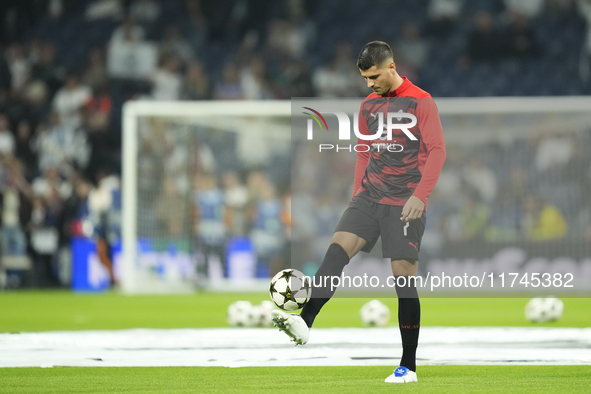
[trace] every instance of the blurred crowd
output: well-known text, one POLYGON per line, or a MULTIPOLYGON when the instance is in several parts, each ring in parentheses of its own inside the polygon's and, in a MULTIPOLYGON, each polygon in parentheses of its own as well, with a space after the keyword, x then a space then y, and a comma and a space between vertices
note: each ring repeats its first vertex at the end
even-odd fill
POLYGON ((590 214, 591 188, 591 160, 585 153, 591 146, 591 128, 584 124, 581 129, 571 133, 545 131, 542 126, 538 135, 509 144, 490 143, 468 150, 461 151, 458 147, 448 149, 448 158, 431 200, 429 218, 434 221, 432 235, 437 234, 440 242, 477 240, 495 242, 568 240, 573 243, 586 242, 591 238, 590 214))
POLYGON ((188 127, 182 122, 168 121, 156 118, 146 118, 141 121, 139 144, 138 181, 138 238, 150 239, 155 248, 197 251, 198 273, 219 277, 226 269, 226 248, 231 240, 248 238, 257 257, 256 268, 257 275, 264 277, 287 266, 289 261, 289 242, 291 223, 289 172, 289 151, 276 151, 273 159, 261 167, 248 168, 237 149, 235 132, 194 125, 188 127))
MULTIPOLYGON (((591 127, 585 122, 573 128, 554 129, 552 125, 544 126, 544 119, 539 119, 521 130, 522 134, 511 141, 502 142, 491 137, 491 132, 482 140, 483 135, 466 126, 472 135, 463 135, 461 144, 447 142, 447 159, 437 184, 429 200, 426 229, 421 250, 424 255, 435 256, 444 248, 462 248, 466 245, 537 243, 552 241, 568 242, 575 250, 591 240, 591 158, 587 153, 591 148, 591 127)), ((294 152, 294 175, 297 182, 292 186, 292 213, 294 220, 292 230, 293 251, 301 254, 299 261, 321 261, 334 229, 351 198, 356 155, 346 152, 324 152, 319 155, 317 145, 310 144, 294 152)), ((453 135, 454 128, 445 129, 450 118, 443 116, 444 130, 453 135)), ((457 124, 469 124, 471 119, 460 119, 457 124)), ((502 127, 503 119, 494 121, 496 127, 502 127)), ((508 121, 518 121, 517 116, 508 121)))
MULTIPOLYGON (((436 96, 519 95, 566 95, 591 93, 591 0, 414 0, 373 2, 292 0, 283 2, 267 0, 168 1, 153 0, 3 0, 0 5, 0 189, 2 193, 2 254, 32 254, 45 271, 38 281, 60 282, 55 268, 73 233, 84 230, 80 223, 90 216, 105 240, 109 238, 100 218, 117 206, 121 163, 121 112, 124 101, 136 99, 167 100, 274 99, 319 96, 365 96, 368 92, 355 67, 357 52, 368 40, 379 39, 393 44, 398 71, 436 96)), ((499 174, 495 163, 483 161, 463 173, 462 184, 489 179, 488 193, 466 191, 468 202, 460 214, 471 229, 457 232, 453 224, 442 225, 446 234, 482 234, 484 221, 501 220, 496 226, 532 222, 532 218, 505 218, 481 207, 483 201, 496 201, 496 195, 516 193, 509 180, 525 176, 522 168, 499 174)), ((276 202, 257 209, 282 217, 287 196, 261 186, 259 193, 276 202)), ((547 217, 558 216, 545 200, 524 197, 519 204, 525 211, 542 213, 547 217)), ((581 159, 575 142, 564 165, 581 159)), ((231 175, 211 174, 217 184, 229 182, 231 175)), ((111 234, 117 234, 117 219, 110 218, 111 234)), ((251 227, 265 220, 250 215, 251 227)), ((224 199, 243 199, 237 191, 224 199)), ((250 195, 251 207, 263 204, 250 195)), ((237 177, 247 183, 248 173, 237 177)), ((174 186, 161 185, 172 194, 174 186)), ((207 184, 205 177, 194 185, 207 184)), ((559 229, 561 220, 552 219, 559 229)))

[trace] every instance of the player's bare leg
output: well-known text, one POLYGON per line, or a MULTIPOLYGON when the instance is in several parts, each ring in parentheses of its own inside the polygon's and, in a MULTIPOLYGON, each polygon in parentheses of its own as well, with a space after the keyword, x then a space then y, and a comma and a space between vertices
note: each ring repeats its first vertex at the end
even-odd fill
POLYGON ((402 339, 403 352, 400 365, 393 374, 386 378, 385 382, 392 383, 408 383, 417 381, 416 370, 416 352, 418 341, 420 322, 420 305, 415 281, 408 278, 416 277, 418 270, 418 260, 392 260, 391 263, 393 276, 396 278, 396 289, 399 301, 398 314, 399 325, 402 339))
POLYGON ((360 237, 355 234, 347 232, 340 231, 334 233, 331 241, 331 245, 336 244, 340 245, 347 254, 349 259, 356 255, 366 244, 367 242, 366 240, 360 237))

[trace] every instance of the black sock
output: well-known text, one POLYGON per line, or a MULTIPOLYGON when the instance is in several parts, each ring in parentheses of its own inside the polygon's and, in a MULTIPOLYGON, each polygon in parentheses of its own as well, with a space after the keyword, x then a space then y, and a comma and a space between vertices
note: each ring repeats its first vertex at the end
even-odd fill
MULTIPOLYGON (((349 262, 349 256, 339 244, 334 243, 329 246, 323 262, 314 276, 314 281, 316 284, 325 283, 320 278, 324 276, 340 276, 344 268, 349 262)), ((304 307, 300 315, 306 323, 308 327, 311 327, 317 314, 323 306, 333 295, 336 289, 331 291, 329 278, 328 283, 330 285, 321 288, 312 286, 312 292, 310 300, 304 307)))
POLYGON ((412 371, 416 371, 416 352, 418 344, 418 340, 420 327, 420 303, 415 283, 406 283, 406 286, 399 287, 398 283, 403 284, 401 279, 397 284, 396 289, 399 298, 398 313, 399 324, 402 341, 403 352, 400 365, 405 367, 412 371))

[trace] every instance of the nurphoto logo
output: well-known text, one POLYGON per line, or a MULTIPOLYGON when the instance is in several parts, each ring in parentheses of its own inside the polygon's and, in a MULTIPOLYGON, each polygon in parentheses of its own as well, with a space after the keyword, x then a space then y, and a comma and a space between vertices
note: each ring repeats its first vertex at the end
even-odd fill
MULTIPOLYGON (((417 138, 408 130, 417 125, 417 119, 415 115, 401 111, 397 112, 388 112, 385 117, 383 112, 374 113, 370 113, 370 118, 377 118, 378 122, 377 128, 374 134, 362 134, 359 130, 359 112, 353 113, 353 131, 356 137, 361 140, 368 141, 380 140, 381 141, 392 140, 392 131, 395 129, 401 130, 410 140, 417 141, 417 138), (399 122, 403 119, 409 119, 410 123, 395 123, 394 118, 399 122)), ((302 112, 312 118, 307 120, 307 140, 313 140, 313 136, 314 120, 322 130, 329 130, 326 120, 322 114, 332 114, 336 116, 338 121, 338 136, 339 140, 351 140, 351 122, 350 118, 344 111, 334 110, 326 110, 318 111, 309 107, 301 107, 311 112, 302 112)), ((371 144, 342 145, 326 144, 319 144, 319 151, 336 149, 337 152, 342 150, 359 152, 380 151, 386 150, 392 152, 399 152, 403 151, 403 145, 399 144, 394 140, 391 142, 375 142, 371 144)))

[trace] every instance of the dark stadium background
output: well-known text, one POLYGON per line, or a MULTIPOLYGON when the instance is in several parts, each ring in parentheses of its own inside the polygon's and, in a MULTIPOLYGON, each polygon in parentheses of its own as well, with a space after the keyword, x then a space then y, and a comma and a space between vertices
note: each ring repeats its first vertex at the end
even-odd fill
MULTIPOLYGON (((355 66, 357 52, 367 41, 381 39, 393 45, 398 71, 436 97, 512 96, 557 96, 588 95, 591 91, 591 5, 589 1, 543 0, 526 2, 515 0, 474 0, 323 1, 219 0, 215 1, 3 0, 0 5, 0 184, 3 215, 2 236, 2 256, 32 256, 33 270, 10 270, 2 285, 9 287, 67 287, 70 238, 86 234, 78 218, 86 208, 86 195, 94 194, 94 204, 104 204, 102 190, 117 182, 121 174, 121 134, 122 106, 127 100, 144 99, 164 100, 287 99, 294 97, 356 97, 368 94, 355 66), (19 202, 15 211, 14 198, 19 202)), ((567 219, 576 216, 589 195, 582 193, 561 212, 567 219)), ((589 158, 577 150, 569 165, 589 171, 589 158)), ((240 173, 238 181, 242 186, 260 181, 259 173, 240 173)), ((514 148, 526 163, 535 156, 536 146, 514 148)), ((556 178, 546 178, 555 187, 574 180, 555 174, 556 178)), ((270 175, 268 181, 275 184, 280 194, 285 191, 277 176, 270 175)), ((493 166, 494 175, 501 181, 508 174, 493 166)), ((577 237, 587 239, 591 234, 584 227, 577 237)), ((495 163, 491 156, 484 156, 485 164, 495 163)), ((464 241, 473 236, 468 229, 464 241)), ((244 232, 254 223, 245 223, 244 232)), ((541 179, 544 174, 528 174, 541 179)))

